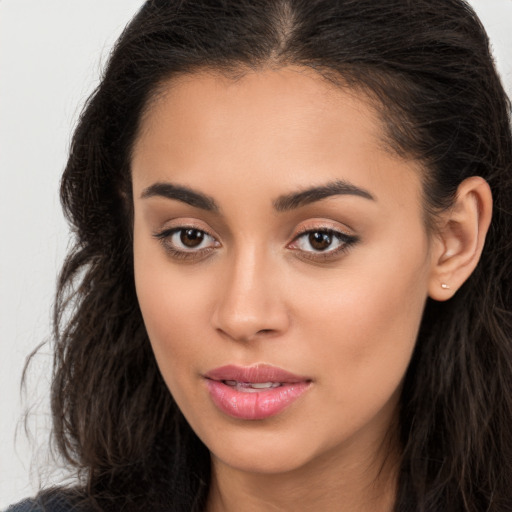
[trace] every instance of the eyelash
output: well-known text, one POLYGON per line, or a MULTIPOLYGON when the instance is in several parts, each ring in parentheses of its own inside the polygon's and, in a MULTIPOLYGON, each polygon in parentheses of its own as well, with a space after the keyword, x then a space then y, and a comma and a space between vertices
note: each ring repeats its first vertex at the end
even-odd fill
POLYGON ((164 230, 154 234, 154 237, 159 240, 167 253, 173 258, 179 260, 195 260, 200 259, 208 254, 215 249, 215 246, 220 246, 215 237, 206 231, 195 226, 191 225, 192 226, 182 226, 164 230), (212 239, 215 243, 208 247, 197 249, 186 250, 182 249, 177 249, 172 243, 172 237, 189 230, 194 231, 212 239))
POLYGON ((301 258, 318 262, 329 261, 333 260, 342 255, 358 242, 359 238, 353 235, 350 235, 341 231, 330 228, 322 227, 318 227, 316 228, 305 228, 299 231, 299 232, 288 246, 290 248, 301 252, 301 258), (329 236, 339 242, 339 246, 334 249, 329 249, 324 251, 314 250, 308 251, 293 247, 291 246, 302 238, 312 235, 313 234, 319 234, 329 236))
MULTIPOLYGON (((358 237, 331 228, 321 227, 316 228, 306 228, 299 231, 287 248, 301 253, 300 254, 301 258, 318 262, 334 260, 348 250, 359 241, 358 237), (313 250, 309 251, 292 246, 313 233, 331 237, 331 240, 337 240, 339 244, 335 249, 328 249, 324 251, 318 250, 313 250)), ((153 236, 160 241, 166 252, 173 258, 179 260, 199 260, 211 253, 216 247, 220 247, 220 243, 209 233, 205 230, 192 225, 190 226, 182 226, 161 231, 154 234, 153 236), (203 248, 187 250, 176 248, 172 241, 173 236, 184 232, 188 230, 192 230, 200 234, 213 240, 213 244, 203 248)))

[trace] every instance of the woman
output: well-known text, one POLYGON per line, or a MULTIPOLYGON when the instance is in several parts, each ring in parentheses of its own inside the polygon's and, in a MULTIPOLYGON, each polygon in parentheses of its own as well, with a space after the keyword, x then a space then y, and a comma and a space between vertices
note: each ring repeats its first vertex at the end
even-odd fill
POLYGON ((62 454, 82 479, 76 489, 50 491, 14 510, 42 509, 221 511, 241 510, 502 511, 511 509, 512 412, 511 261, 512 141, 508 101, 494 69, 485 32, 471 9, 461 0, 374 0, 148 1, 119 39, 101 84, 87 104, 74 138, 60 193, 77 241, 61 273, 56 308, 55 370, 52 393, 55 439, 62 454))

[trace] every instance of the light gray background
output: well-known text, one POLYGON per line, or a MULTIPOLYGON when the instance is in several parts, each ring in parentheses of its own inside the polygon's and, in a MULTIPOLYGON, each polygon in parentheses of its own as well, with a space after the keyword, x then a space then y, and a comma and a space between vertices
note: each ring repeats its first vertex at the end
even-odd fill
MULTIPOLYGON (((97 83, 99 71, 112 44, 126 23, 143 2, 139 0, 0 0, 0 405, 0 508, 36 492, 40 483, 46 485, 63 477, 48 457, 47 442, 49 434, 48 409, 48 386, 51 358, 46 349, 35 359, 27 391, 20 394, 20 378, 26 355, 50 335, 50 313, 57 273, 65 253, 68 235, 58 200, 58 182, 64 165, 71 132, 83 102, 97 83), (28 440, 20 423, 21 416, 29 407, 32 411, 30 426, 33 437, 28 440)), ((512 91, 512 0, 471 0, 491 36, 498 65, 510 95, 512 91)))

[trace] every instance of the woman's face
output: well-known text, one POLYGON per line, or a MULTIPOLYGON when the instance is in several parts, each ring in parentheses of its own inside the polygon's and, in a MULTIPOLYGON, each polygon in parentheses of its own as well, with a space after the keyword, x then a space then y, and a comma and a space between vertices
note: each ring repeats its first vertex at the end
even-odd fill
POLYGON ((329 85, 315 73, 297 67, 249 73, 237 81, 206 73, 191 75, 170 83, 164 93, 155 100, 143 120, 133 155, 134 242, 135 276, 138 299, 155 356, 166 384, 190 424, 212 453, 214 463, 245 471, 276 473, 342 461, 372 462, 396 417, 401 383, 413 350, 426 297, 432 263, 423 218, 420 169, 416 162, 399 159, 384 144, 385 135, 378 116, 361 95, 329 85))

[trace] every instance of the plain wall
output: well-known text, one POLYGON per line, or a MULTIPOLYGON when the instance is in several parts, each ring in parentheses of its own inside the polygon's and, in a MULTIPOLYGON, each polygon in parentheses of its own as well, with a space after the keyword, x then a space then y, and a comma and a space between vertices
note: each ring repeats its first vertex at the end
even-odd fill
MULTIPOLYGON (((48 408, 48 390, 51 356, 44 348, 31 369, 27 394, 20 394, 20 380, 25 358, 37 345, 49 337, 51 308, 57 273, 66 251, 68 232, 61 213, 58 197, 59 178, 64 166, 71 132, 84 101, 97 83, 99 72, 111 45, 129 19, 142 4, 142 0, 0 0, 0 397, 2 409, 0 416, 0 509, 15 501, 37 492, 40 475, 44 485, 60 479, 60 473, 50 476, 46 453, 49 433, 48 408), (19 420, 27 407, 34 411, 30 425, 34 438, 28 441, 19 420)), ((512 0, 472 0, 473 4, 489 31, 500 70, 508 89, 512 94, 512 0)))
POLYGON ((32 369, 28 394, 20 395, 20 378, 26 355, 49 336, 52 303, 57 273, 66 251, 68 232, 61 211, 58 196, 59 179, 65 163, 71 133, 85 99, 97 84, 99 72, 111 46, 127 22, 142 4, 142 0, 1 0, 0 5, 0 401, 2 407, 0 418, 0 510, 10 503, 37 492, 38 473, 42 471, 43 483, 49 483, 45 475, 51 466, 47 461, 46 448, 49 433, 48 410, 48 386, 51 359, 46 349, 37 357, 32 369), (27 406, 35 412, 30 427, 36 438, 28 442, 19 421, 27 406), (32 456, 36 454, 31 475, 32 456), (18 429, 18 440, 13 441, 18 429))

